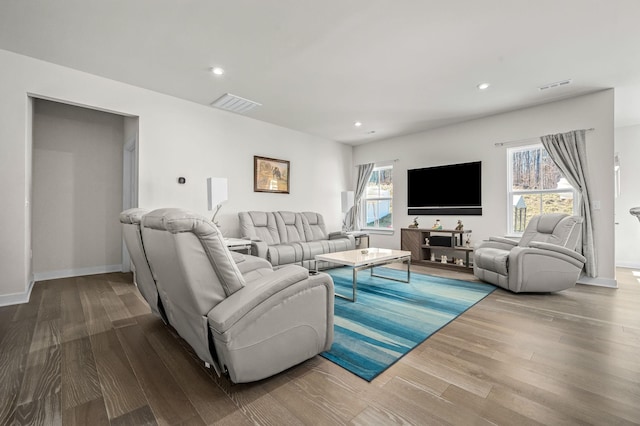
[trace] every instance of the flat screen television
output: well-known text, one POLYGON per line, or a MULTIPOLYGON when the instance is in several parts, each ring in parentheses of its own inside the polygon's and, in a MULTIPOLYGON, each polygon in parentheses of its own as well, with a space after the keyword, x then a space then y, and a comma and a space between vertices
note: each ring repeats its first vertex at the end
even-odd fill
POLYGON ((408 190, 408 215, 482 215, 481 182, 481 161, 447 165, 407 170, 408 190))

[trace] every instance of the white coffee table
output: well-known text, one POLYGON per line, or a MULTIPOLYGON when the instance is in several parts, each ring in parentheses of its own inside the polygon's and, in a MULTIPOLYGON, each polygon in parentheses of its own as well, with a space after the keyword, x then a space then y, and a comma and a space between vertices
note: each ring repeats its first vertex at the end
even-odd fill
POLYGON ((316 265, 315 270, 318 271, 318 261, 322 261, 353 267, 353 273, 352 288, 353 293, 352 298, 335 293, 336 296, 354 302, 356 301, 357 279, 357 272, 368 268, 372 276, 397 281, 410 283, 410 275, 411 251, 406 251, 378 248, 361 249, 323 254, 315 256, 316 265), (406 280, 397 279, 373 274, 374 267, 385 265, 396 262, 407 263, 407 276, 406 280))

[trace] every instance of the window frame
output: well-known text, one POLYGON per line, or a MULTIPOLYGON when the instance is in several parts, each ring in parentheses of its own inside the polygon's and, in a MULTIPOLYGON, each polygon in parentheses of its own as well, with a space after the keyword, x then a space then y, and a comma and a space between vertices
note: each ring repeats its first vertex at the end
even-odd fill
MULTIPOLYGON (((373 233, 391 233, 394 231, 393 224, 393 190, 390 197, 367 197, 367 193, 366 189, 360 201, 360 218, 362 225, 361 230, 373 233), (382 201, 388 200, 390 203, 390 207, 392 218, 391 223, 391 227, 367 226, 366 216, 367 218, 367 201, 371 201, 369 200, 382 201)), ((393 189, 394 180, 394 170, 393 163, 381 163, 379 164, 375 164, 373 169, 372 174, 377 171, 385 169, 391 169, 391 184, 393 189)))
MULTIPOLYGON (((514 206, 513 201, 515 196, 522 195, 532 195, 550 193, 573 193, 573 204, 572 208, 574 216, 579 208, 579 201, 580 193, 572 186, 568 188, 542 189, 528 190, 513 190, 513 153, 515 152, 539 149, 546 151, 542 143, 531 144, 515 146, 507 148, 507 154, 506 158, 507 164, 507 180, 506 184, 507 188, 507 231, 506 235, 512 237, 521 237, 524 232, 518 232, 514 230, 514 217, 513 210, 514 206)), ((541 204, 540 211, 543 211, 541 204)), ((542 198, 540 202, 542 203, 542 198)))

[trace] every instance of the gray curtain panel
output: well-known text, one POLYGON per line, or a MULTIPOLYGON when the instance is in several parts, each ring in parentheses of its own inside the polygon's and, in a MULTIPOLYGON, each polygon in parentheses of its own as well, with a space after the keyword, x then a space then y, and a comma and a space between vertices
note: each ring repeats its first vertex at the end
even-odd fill
POLYGON ((585 130, 578 130, 565 133, 542 136, 541 140, 544 147, 569 183, 576 189, 581 196, 579 213, 584 219, 582 226, 582 254, 586 257, 585 272, 590 277, 595 277, 597 273, 597 255, 594 242, 594 237, 592 215, 587 177, 588 177, 585 138, 585 130))
POLYGON ((360 202, 365 191, 368 182, 370 178, 375 165, 372 163, 358 165, 358 178, 355 191, 354 192, 354 204, 347 213, 345 219, 345 231, 353 231, 360 228, 358 223, 360 210, 360 202))

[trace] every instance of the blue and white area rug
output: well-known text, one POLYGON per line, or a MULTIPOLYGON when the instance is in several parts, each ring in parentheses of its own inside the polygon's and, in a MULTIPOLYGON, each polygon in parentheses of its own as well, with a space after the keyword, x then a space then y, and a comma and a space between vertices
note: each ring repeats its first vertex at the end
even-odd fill
MULTIPOLYGON (((495 290, 493 285, 431 276, 412 272, 409 284, 371 277, 369 271, 361 271, 358 275, 357 302, 353 303, 339 298, 335 298, 334 339, 332 349, 320 355, 366 380, 370 381, 434 333, 495 290)), ((331 275, 334 281, 336 293, 352 296, 352 268, 345 267, 324 271, 331 275)), ((387 268, 375 268, 375 274, 393 277, 397 279, 406 279, 406 271, 387 268)))

